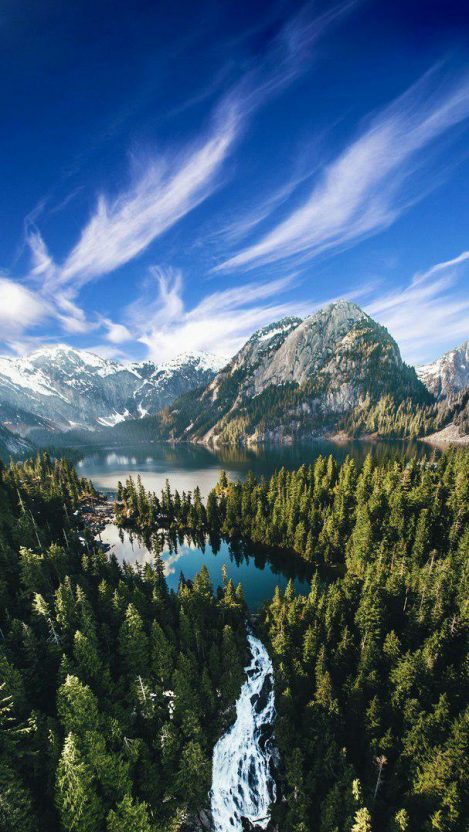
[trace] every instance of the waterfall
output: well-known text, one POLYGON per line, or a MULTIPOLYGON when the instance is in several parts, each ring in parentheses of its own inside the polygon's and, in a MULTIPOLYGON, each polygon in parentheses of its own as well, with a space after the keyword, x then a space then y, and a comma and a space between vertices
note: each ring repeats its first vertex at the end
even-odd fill
POLYGON ((236 704, 236 720, 233 725, 220 739, 214 748, 211 802, 214 832, 243 832, 242 818, 249 820, 254 829, 266 830, 269 822, 269 805, 276 799, 276 785, 271 771, 273 750, 272 727, 275 714, 273 683, 273 667, 266 648, 253 634, 247 634, 251 655, 251 662, 245 669, 247 676, 236 704))

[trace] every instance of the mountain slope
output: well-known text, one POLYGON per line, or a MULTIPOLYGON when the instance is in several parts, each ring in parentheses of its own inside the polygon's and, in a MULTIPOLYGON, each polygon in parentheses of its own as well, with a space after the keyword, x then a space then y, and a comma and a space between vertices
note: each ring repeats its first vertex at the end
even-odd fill
POLYGON ((155 413, 172 402, 176 397, 196 387, 207 385, 221 365, 216 357, 201 353, 185 354, 165 365, 158 366, 151 362, 137 363, 126 365, 103 359, 91 353, 63 347, 41 349, 21 358, 0 357, 0 420, 14 429, 22 427, 27 431, 37 426, 38 418, 43 428, 45 419, 50 429, 67 430, 71 428, 95 428, 99 425, 110 426, 129 418, 155 413))
POLYGON ((132 367, 143 380, 141 385, 136 390, 126 404, 131 414, 145 415, 154 414, 188 391, 207 385, 213 378, 215 374, 226 363, 216 356, 206 353, 184 353, 164 365, 158 365, 148 362, 141 364, 133 364, 132 367))
POLYGON ((16 435, 0 424, 0 460, 5 462, 11 457, 22 456, 33 453, 36 450, 34 445, 26 439, 16 435))
POLYGON ((390 395, 399 402, 409 397, 416 402, 430 402, 432 398, 418 379, 413 369, 404 364, 397 345, 385 328, 379 325, 355 304, 345 301, 333 303, 301 322, 296 319, 271 325, 272 330, 283 334, 265 351, 258 348, 266 334, 262 329, 253 336, 222 372, 217 375, 202 394, 181 399, 161 419, 161 429, 172 435, 206 442, 259 441, 266 439, 289 439, 299 435, 320 435, 339 426, 341 416, 350 412, 365 400, 374 401, 385 395, 390 395))
POLYGON ((432 363, 425 365, 416 368, 417 375, 431 393, 439 399, 459 392, 469 386, 469 339, 458 347, 449 351, 432 363))
MULTIPOLYGON (((400 418, 399 406, 405 402, 407 423, 409 411, 423 411, 422 405, 430 407, 435 400, 417 378, 414 370, 403 363, 397 345, 385 328, 379 325, 356 305, 340 300, 304 320, 290 319, 274 323, 254 334, 238 353, 204 390, 195 390, 183 396, 155 417, 141 420, 139 424, 127 422, 112 429, 112 441, 146 441, 152 438, 180 439, 207 443, 256 442, 267 440, 290 441, 295 438, 319 436, 348 427, 346 419, 356 433, 362 433, 369 413, 386 398, 386 407, 392 410, 391 429, 400 418)), ((435 419, 431 412, 432 430, 435 419)))

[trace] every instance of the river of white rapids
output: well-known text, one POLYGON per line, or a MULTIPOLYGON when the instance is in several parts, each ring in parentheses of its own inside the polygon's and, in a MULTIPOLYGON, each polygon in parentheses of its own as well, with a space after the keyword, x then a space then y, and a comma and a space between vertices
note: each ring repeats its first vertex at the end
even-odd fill
POLYGON ((272 773, 273 739, 272 735, 275 712, 272 663, 262 642, 251 634, 247 634, 252 662, 245 668, 246 678, 236 705, 236 720, 229 730, 218 740, 213 753, 213 770, 211 796, 211 808, 214 832, 243 832, 243 819, 249 821, 253 829, 266 831, 269 821, 269 807, 276 797, 276 785, 272 773))

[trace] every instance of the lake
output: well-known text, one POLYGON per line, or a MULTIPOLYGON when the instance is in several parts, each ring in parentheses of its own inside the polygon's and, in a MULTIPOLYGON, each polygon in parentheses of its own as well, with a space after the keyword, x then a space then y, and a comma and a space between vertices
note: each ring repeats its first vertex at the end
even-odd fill
MULTIPOLYGON (((80 475, 91 478, 98 489, 112 496, 119 480, 124 481, 130 475, 140 475, 145 488, 158 493, 169 479, 172 490, 191 491, 198 485, 204 498, 214 486, 222 469, 234 480, 244 477, 250 469, 258 476, 268 477, 281 466, 291 469, 314 462, 319 454, 333 455, 339 463, 350 453, 359 465, 370 451, 375 457, 398 456, 425 458, 434 452, 427 446, 417 442, 351 442, 340 444, 322 440, 305 444, 285 445, 262 445, 251 448, 231 447, 212 449, 200 445, 161 443, 90 451, 76 466, 80 475)), ((271 598, 277 584, 284 591, 289 578, 293 579, 297 592, 308 593, 310 572, 305 563, 284 553, 265 552, 245 544, 236 545, 221 539, 218 545, 200 544, 185 538, 175 546, 165 541, 162 554, 167 582, 170 589, 177 590, 181 571, 187 579, 192 579, 204 563, 208 567, 215 590, 222 582, 222 565, 226 567, 228 576, 236 583, 241 582, 249 608, 254 611, 266 600, 271 598)), ((154 556, 143 540, 109 523, 101 534, 102 541, 111 545, 120 562, 137 563, 142 564, 154 556)))
POLYGON ((191 491, 198 485, 204 498, 216 483, 223 468, 231 479, 243 478, 250 469, 258 476, 268 477, 277 469, 283 466, 289 469, 296 469, 302 464, 310 464, 320 455, 332 454, 339 463, 349 454, 360 464, 369 452, 376 457, 401 456, 423 458, 429 458, 435 451, 423 442, 386 441, 374 442, 355 441, 339 444, 324 439, 306 443, 287 445, 261 445, 248 448, 231 446, 211 449, 201 445, 186 443, 153 443, 115 448, 91 449, 76 466, 79 474, 91 478, 98 489, 109 494, 115 493, 118 480, 124 481, 130 474, 134 477, 140 475, 145 488, 158 493, 164 486, 167 477, 170 481, 172 489, 191 491))
MULTIPOLYGON (((196 542, 186 537, 179 541, 170 542, 166 535, 161 554, 166 579, 169 589, 178 590, 181 571, 186 579, 193 579, 204 563, 208 569, 215 591, 218 586, 222 586, 222 566, 226 568, 227 576, 236 584, 241 582, 248 607, 252 611, 256 611, 265 600, 271 599, 277 584, 283 592, 290 577, 298 593, 307 594, 309 590, 310 567, 298 558, 284 553, 267 553, 258 547, 244 543, 232 543, 222 538, 216 541, 205 540, 196 542)), ((120 562, 143 565, 153 559, 151 548, 142 539, 125 529, 120 529, 110 522, 99 535, 103 543, 109 544, 120 562)))

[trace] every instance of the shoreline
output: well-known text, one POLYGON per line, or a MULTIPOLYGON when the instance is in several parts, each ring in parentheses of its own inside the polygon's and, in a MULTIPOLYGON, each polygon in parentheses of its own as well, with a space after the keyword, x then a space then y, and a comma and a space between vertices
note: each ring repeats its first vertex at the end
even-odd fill
POLYGON ((430 444, 440 444, 446 446, 453 444, 464 447, 469 444, 469 435, 447 437, 441 436, 446 430, 446 428, 441 431, 427 436, 411 437, 382 436, 377 433, 352 436, 342 432, 335 434, 325 434, 320 436, 288 437, 281 439, 259 439, 254 441, 232 442, 217 443, 212 441, 208 442, 201 439, 161 439, 107 443, 99 444, 65 445, 57 451, 78 450, 92 452, 98 452, 118 448, 135 447, 153 445, 185 446, 192 447, 197 446, 212 450, 217 450, 221 448, 250 448, 266 446, 277 446, 290 447, 296 444, 301 445, 313 444, 317 442, 330 442, 338 446, 350 443, 378 444, 390 442, 401 443, 422 442, 430 444))

